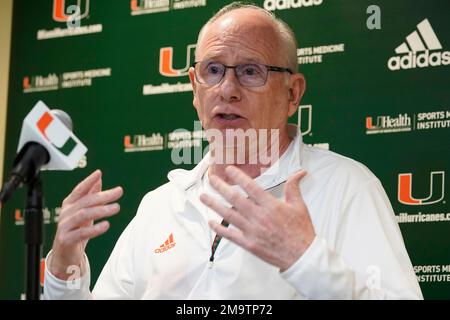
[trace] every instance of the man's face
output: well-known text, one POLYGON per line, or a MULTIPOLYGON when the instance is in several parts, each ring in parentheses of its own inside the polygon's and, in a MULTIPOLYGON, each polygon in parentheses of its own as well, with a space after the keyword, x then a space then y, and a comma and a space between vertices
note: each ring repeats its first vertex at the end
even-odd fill
MULTIPOLYGON (((260 87, 244 87, 238 82, 233 69, 227 69, 224 77, 220 83, 212 86, 195 82, 193 67, 189 73, 194 92, 194 104, 204 129, 218 129, 222 131, 226 129, 272 129, 277 128, 284 131, 288 117, 296 111, 296 106, 292 105, 291 80, 290 74, 286 72, 275 72, 269 71, 266 84, 260 87)), ((211 60, 232 66, 245 63, 257 63, 282 67, 286 67, 286 54, 274 27, 268 18, 255 10, 241 9, 226 14, 207 27, 197 46, 196 57, 197 61, 211 60)))

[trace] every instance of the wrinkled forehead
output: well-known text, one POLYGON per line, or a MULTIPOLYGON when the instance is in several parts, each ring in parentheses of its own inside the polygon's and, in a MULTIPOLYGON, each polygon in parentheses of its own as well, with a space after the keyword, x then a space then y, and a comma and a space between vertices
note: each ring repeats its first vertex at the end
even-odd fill
POLYGON ((265 60, 270 60, 281 47, 281 43, 277 28, 273 21, 263 13, 252 10, 239 9, 224 15, 205 27, 198 41, 196 52, 196 59, 200 60, 206 57, 219 55, 227 50, 227 53, 233 52, 237 55, 261 57, 265 60))

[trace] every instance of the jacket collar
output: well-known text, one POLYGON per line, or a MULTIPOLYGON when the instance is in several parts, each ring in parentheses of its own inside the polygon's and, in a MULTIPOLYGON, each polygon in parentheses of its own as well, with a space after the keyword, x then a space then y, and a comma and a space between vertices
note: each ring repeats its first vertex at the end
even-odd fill
MULTIPOLYGON (((303 143, 301 133, 296 125, 292 124, 288 124, 288 134, 293 140, 285 152, 276 163, 269 168, 260 176, 254 179, 266 189, 285 182, 290 175, 302 168, 302 157, 303 143)), ((191 170, 177 169, 170 171, 167 176, 169 180, 182 190, 186 191, 201 181, 202 177, 208 168, 210 163, 210 152, 208 152, 200 162, 191 170)))

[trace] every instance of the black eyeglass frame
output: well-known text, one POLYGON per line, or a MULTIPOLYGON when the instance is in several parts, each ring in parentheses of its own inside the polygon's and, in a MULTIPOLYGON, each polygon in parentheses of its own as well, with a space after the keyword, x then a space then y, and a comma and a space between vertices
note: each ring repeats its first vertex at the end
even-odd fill
MULTIPOLYGON (((267 71, 267 75, 266 75, 264 83, 259 86, 253 86, 256 87, 264 86, 267 82, 269 71, 282 72, 287 72, 292 75, 293 71, 289 68, 280 67, 276 66, 269 65, 257 63, 247 63, 235 65, 234 66, 230 65, 226 65, 222 63, 218 62, 214 62, 222 65, 226 68, 225 69, 220 80, 216 83, 210 85, 215 85, 220 83, 223 79, 224 78, 226 73, 226 69, 234 69, 235 74, 236 78, 239 82, 242 85, 236 72, 236 68, 239 66, 244 65, 252 65, 252 64, 266 67, 267 71)), ((202 84, 206 84, 209 85, 208 83, 199 81, 196 70, 195 66, 200 63, 205 61, 197 61, 192 64, 192 66, 194 69, 194 74, 197 81, 202 84)))

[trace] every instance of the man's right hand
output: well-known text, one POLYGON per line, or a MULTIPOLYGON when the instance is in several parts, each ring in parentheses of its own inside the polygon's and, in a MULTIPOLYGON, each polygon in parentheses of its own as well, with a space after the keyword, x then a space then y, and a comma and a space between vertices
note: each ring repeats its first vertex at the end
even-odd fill
POLYGON ((88 241, 93 238, 105 233, 109 227, 109 221, 104 221, 94 224, 95 220, 109 217, 119 212, 120 208, 119 204, 114 202, 122 196, 123 192, 122 188, 118 187, 104 191, 102 191, 102 175, 98 169, 76 186, 70 194, 63 201, 56 234, 53 244, 51 258, 51 262, 48 267, 50 272, 58 278, 66 281, 72 274, 67 272, 70 266, 80 266, 83 262, 85 249, 88 241))

